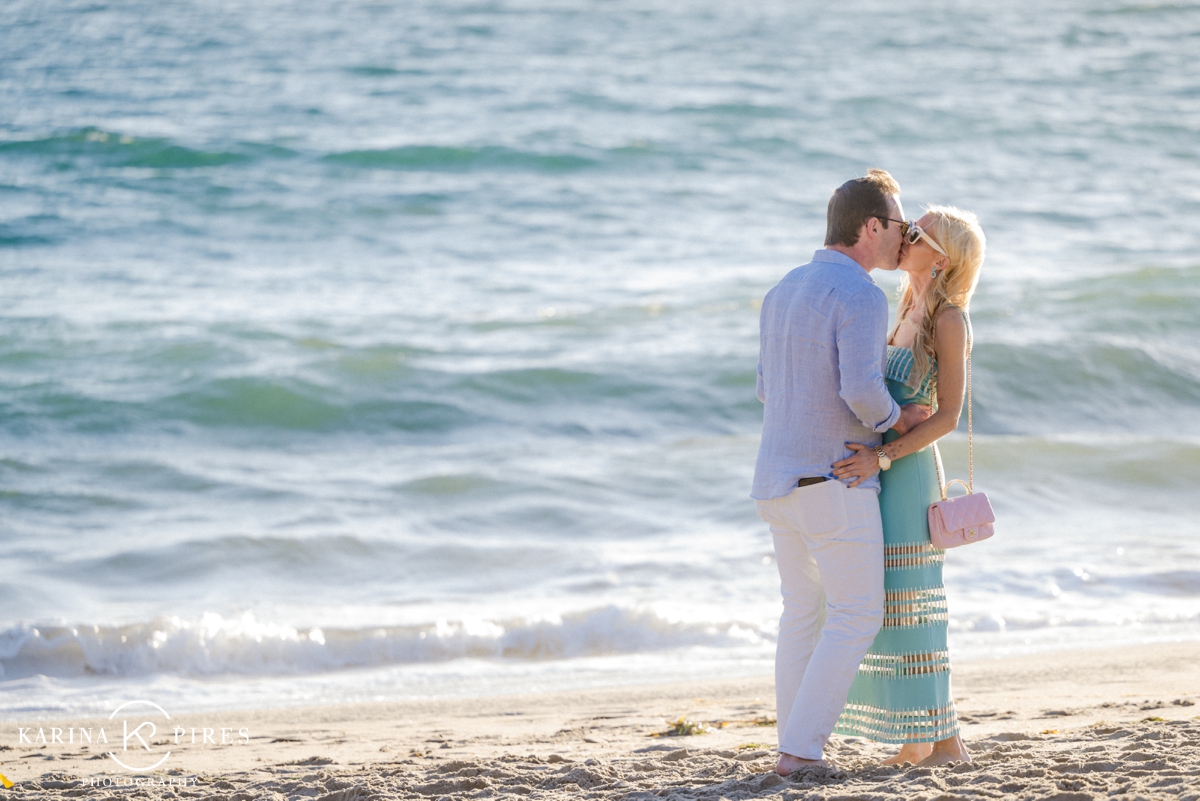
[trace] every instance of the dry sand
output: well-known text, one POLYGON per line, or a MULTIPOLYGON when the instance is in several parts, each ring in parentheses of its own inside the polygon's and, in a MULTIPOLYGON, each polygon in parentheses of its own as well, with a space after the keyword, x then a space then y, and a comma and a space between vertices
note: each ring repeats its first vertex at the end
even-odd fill
POLYGON ((175 744, 162 735, 152 740, 156 755, 172 751, 163 767, 136 780, 104 754, 113 746, 20 742, 18 726, 31 738, 54 727, 99 726, 107 721, 24 722, 0 725, 0 771, 16 784, 1 794, 15 798, 115 797, 225 799, 316 799, 320 801, 516 797, 540 798, 825 799, 1019 798, 1024 799, 1160 798, 1200 800, 1200 642, 969 662, 956 666, 954 680, 965 737, 975 762, 935 769, 879 767, 874 764, 892 748, 857 739, 833 738, 828 752, 841 764, 838 771, 814 770, 783 779, 773 775, 775 731, 771 678, 651 685, 552 694, 195 714, 174 718, 169 725, 187 730, 226 727, 234 745, 175 744), (668 723, 682 718, 712 731, 667 737, 668 723), (235 733, 245 726, 244 745, 235 733))

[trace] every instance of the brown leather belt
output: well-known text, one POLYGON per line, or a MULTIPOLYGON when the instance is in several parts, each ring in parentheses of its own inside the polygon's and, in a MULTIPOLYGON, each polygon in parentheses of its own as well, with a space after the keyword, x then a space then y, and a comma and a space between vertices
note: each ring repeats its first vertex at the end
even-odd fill
POLYGON ((797 487, 803 487, 824 482, 828 480, 827 477, 817 476, 819 477, 808 477, 799 479, 797 482, 797 487))

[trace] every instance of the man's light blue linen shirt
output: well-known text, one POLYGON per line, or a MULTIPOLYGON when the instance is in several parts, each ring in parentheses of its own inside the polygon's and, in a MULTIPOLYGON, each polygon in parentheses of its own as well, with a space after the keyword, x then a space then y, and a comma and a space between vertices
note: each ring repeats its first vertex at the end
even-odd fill
MULTIPOLYGON (((760 358, 758 367, 757 396, 765 405, 763 429, 751 496, 762 501, 790 494, 801 477, 832 476, 832 463, 852 454, 844 443, 855 442, 873 447, 881 444, 882 434, 897 422, 901 410, 888 392, 884 378, 888 316, 887 297, 858 263, 837 250, 817 249, 812 261, 789 272, 764 298, 760 319, 760 358)), ((879 491, 878 473, 858 486, 879 491)))

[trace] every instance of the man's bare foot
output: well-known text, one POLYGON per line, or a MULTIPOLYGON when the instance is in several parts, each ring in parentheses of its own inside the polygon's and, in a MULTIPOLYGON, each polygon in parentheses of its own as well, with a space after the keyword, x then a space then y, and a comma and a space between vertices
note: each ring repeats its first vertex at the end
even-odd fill
POLYGON ((954 762, 971 762, 971 758, 964 745, 960 736, 956 735, 955 737, 935 743, 930 756, 917 763, 920 767, 931 767, 944 765, 954 762))
POLYGON ((823 759, 814 760, 801 758, 781 752, 775 770, 778 775, 786 777, 796 770, 810 766, 830 767, 829 763, 823 759))
POLYGON ((919 764, 932 755, 933 743, 910 743, 903 745, 896 755, 883 760, 880 764, 885 765, 919 764))

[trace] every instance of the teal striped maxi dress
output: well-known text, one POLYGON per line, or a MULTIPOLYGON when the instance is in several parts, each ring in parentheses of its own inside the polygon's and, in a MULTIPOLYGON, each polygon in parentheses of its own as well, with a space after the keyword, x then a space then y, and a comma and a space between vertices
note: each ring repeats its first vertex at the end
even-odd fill
MULTIPOLYGON (((885 615, 883 625, 858 670, 845 707, 834 730, 838 734, 864 737, 880 742, 898 744, 942 741, 960 732, 952 697, 947 642, 948 612, 942 573, 945 552, 932 546, 928 529, 927 506, 940 499, 935 448, 929 446, 893 462, 889 470, 881 473, 880 507, 883 524, 885 571, 885 615)), ((928 376, 916 390, 906 384, 914 362, 910 349, 889 345, 885 377, 889 391, 897 402, 932 404, 936 377, 936 361, 928 376)), ((898 438, 894 430, 886 432, 885 442, 898 438)))

